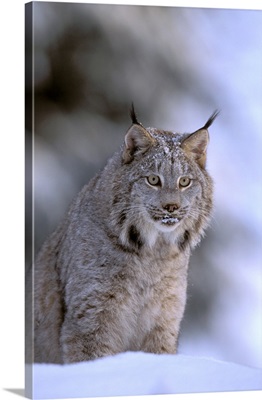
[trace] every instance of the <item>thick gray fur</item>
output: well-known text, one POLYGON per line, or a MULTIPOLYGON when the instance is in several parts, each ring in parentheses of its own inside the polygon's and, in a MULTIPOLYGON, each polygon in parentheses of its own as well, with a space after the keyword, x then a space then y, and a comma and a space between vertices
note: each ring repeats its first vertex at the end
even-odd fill
POLYGON ((204 127, 191 134, 181 134, 150 128, 145 129, 140 123, 133 123, 126 135, 122 146, 107 163, 104 169, 87 184, 76 197, 62 222, 56 230, 45 242, 36 259, 34 267, 34 299, 33 303, 34 323, 34 351, 29 357, 29 361, 45 363, 70 363, 93 359, 126 351, 141 351, 157 353, 176 353, 180 324, 185 309, 188 265, 191 250, 199 241, 209 223, 212 207, 212 180, 206 169, 206 153, 209 137, 207 129, 217 115, 213 114, 204 127))

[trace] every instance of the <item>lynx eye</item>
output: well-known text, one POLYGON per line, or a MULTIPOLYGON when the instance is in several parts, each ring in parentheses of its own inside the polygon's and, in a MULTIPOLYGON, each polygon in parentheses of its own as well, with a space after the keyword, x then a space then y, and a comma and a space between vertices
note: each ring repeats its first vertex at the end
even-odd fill
POLYGON ((150 175, 147 178, 148 183, 153 186, 161 185, 160 184, 160 177, 156 175, 152 175, 154 174, 150 175))
POLYGON ((191 182, 191 179, 189 177, 185 176, 183 178, 182 176, 179 180, 179 187, 184 188, 189 186, 191 182))

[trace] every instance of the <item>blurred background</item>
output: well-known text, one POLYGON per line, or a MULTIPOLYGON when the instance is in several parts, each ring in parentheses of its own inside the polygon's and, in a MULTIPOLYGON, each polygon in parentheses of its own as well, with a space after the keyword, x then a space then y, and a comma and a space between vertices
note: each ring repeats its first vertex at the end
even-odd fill
MULTIPOLYGON (((26 84, 26 97, 34 93, 33 123, 34 244, 36 253, 45 239, 55 228, 63 216, 74 196, 105 163, 122 142, 130 123, 129 112, 130 106, 133 101, 139 118, 143 125, 181 132, 192 132, 201 127, 216 108, 221 109, 221 114, 210 129, 211 140, 208 155, 208 169, 215 180, 215 208, 213 221, 206 237, 192 255, 190 265, 187 308, 181 331, 179 353, 206 356, 262 368, 262 223, 261 201, 262 163, 261 159, 262 139, 262 11, 251 11, 147 6, 120 6, 40 2, 33 4, 33 88, 28 80, 26 84)), ((31 121, 26 119, 27 170, 30 175, 31 121)), ((26 189, 27 205, 25 222, 31 232, 30 185, 26 189)), ((31 32, 29 20, 25 30, 29 41, 31 32)), ((27 254, 30 254, 30 237, 27 236, 27 254)))

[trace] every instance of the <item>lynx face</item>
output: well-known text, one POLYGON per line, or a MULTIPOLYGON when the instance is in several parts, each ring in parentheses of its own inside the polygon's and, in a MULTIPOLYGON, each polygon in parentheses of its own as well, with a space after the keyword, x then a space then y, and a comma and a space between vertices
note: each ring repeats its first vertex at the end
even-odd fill
MULTIPOLYGON (((168 147, 166 141, 147 153, 141 164, 136 164, 141 176, 135 181, 131 194, 133 202, 140 205, 143 210, 143 217, 154 223, 155 227, 159 230, 165 232, 173 231, 188 217, 193 215, 197 198, 200 198, 202 190, 200 181, 201 179, 201 171, 198 172, 194 166, 190 166, 190 160, 186 162, 186 157, 183 153, 183 150, 177 145, 172 144, 172 148, 168 147)), ((174 142, 177 137, 172 133, 174 142)), ((161 136, 162 141, 165 139, 161 136)))
POLYGON ((126 136, 126 148, 123 157, 128 173, 132 178, 130 203, 137 212, 142 230, 145 230, 145 224, 149 224, 147 231, 155 230, 166 233, 176 231, 178 227, 187 229, 192 227, 206 210, 206 206, 203 200, 204 192, 209 178, 205 170, 205 158, 209 137, 207 129, 203 128, 190 135, 163 131, 153 128, 146 129, 139 125, 133 125, 126 136))

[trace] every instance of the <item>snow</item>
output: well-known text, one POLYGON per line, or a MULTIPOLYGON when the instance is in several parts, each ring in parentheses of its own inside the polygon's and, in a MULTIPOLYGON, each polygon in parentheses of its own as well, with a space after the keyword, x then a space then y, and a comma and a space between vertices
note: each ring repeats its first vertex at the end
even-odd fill
POLYGON ((43 364, 33 364, 33 399, 39 399, 85 397, 94 397, 140 395, 173 394, 228 391, 262 390, 262 370, 232 363, 223 362, 206 358, 188 356, 180 354, 176 355, 160 355, 138 352, 128 352, 102 358, 97 360, 65 365, 43 364))
POLYGON ((164 150, 165 154, 169 154, 170 153, 170 149, 166 146, 165 145, 164 150))
POLYGON ((179 222, 179 219, 175 217, 170 217, 167 215, 165 215, 162 220, 162 223, 171 224, 179 222))

